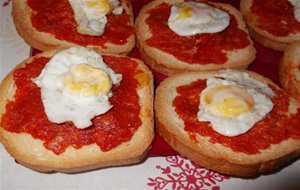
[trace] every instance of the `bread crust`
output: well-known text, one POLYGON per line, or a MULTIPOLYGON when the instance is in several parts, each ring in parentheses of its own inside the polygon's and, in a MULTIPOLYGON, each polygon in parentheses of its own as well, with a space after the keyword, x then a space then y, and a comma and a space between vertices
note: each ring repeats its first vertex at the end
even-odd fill
POLYGON ((279 77, 282 87, 290 90, 291 94, 299 101, 300 101, 300 54, 300 41, 298 41, 293 43, 286 48, 282 57, 279 64, 279 77))
POLYGON ((241 0, 240 3, 240 10, 243 16, 243 17, 247 24, 249 28, 251 36, 257 41, 266 47, 271 48, 275 50, 282 51, 291 43, 295 41, 300 40, 300 33, 292 34, 290 34, 286 36, 276 36, 270 33, 269 32, 258 27, 258 17, 251 11, 251 7, 253 3, 253 0, 241 0))
MULTIPOLYGON (((31 17, 32 11, 28 5, 27 6, 26 0, 13 0, 12 15, 15 26, 18 33, 24 40, 27 44, 39 50, 43 51, 47 51, 55 49, 63 49, 81 44, 77 44, 63 40, 57 39, 53 34, 36 30, 31 21, 31 17)), ((133 34, 128 37, 128 38, 126 43, 122 45, 110 43, 111 42, 107 42, 102 46, 92 45, 88 45, 87 47, 101 53, 116 54, 125 55, 129 54, 132 49, 134 48, 135 44, 135 35, 133 34)), ((128 1, 128 3, 123 2, 121 3, 123 7, 125 12, 131 17, 131 25, 134 26, 133 19, 133 13, 132 8, 131 1, 128 1)))
MULTIPOLYGON (((177 96, 176 87, 183 85, 188 84, 199 79, 205 79, 214 75, 218 72, 216 71, 208 71, 206 72, 191 72, 174 75, 164 80, 156 90, 155 104, 156 122, 157 129, 159 133, 168 143, 172 147, 180 153, 201 166, 211 169, 218 172, 230 175, 242 177, 250 177, 258 175, 261 173, 271 172, 286 164, 300 155, 300 140, 290 139, 285 140, 278 144, 274 145, 258 154, 248 154, 241 152, 237 152, 218 143, 214 143, 209 142, 209 137, 207 137, 196 135, 196 142, 192 141, 188 133, 184 129, 184 123, 178 116, 172 104, 173 100, 177 96)), ((253 77, 265 83, 272 84, 272 86, 277 86, 269 80, 252 72, 246 71, 253 77)), ((293 106, 299 107, 298 102, 290 101, 296 104, 293 106)))
MULTIPOLYGON (((149 3, 143 7, 138 16, 135 23, 136 28, 137 32, 136 36, 137 38, 137 45, 139 49, 141 56, 146 63, 159 72, 166 75, 170 75, 174 74, 188 71, 207 70, 214 70, 224 68, 234 68, 245 69, 255 58, 256 51, 253 46, 252 40, 248 37, 250 44, 246 47, 242 49, 237 49, 230 51, 226 52, 228 59, 225 64, 215 64, 211 63, 205 64, 190 64, 183 61, 179 60, 174 56, 170 54, 156 48, 147 45, 146 40, 152 36, 149 27, 146 23, 146 19, 150 16, 147 11, 152 9, 156 7, 156 6, 165 2, 169 4, 173 4, 177 2, 181 2, 184 0, 177 0, 173 1, 169 0, 156 0, 149 3)), ((210 3, 218 7, 219 7, 229 11, 233 15, 234 15, 238 22, 238 28, 248 33, 244 22, 240 13, 234 8, 230 5, 221 3, 210 3)))
MULTIPOLYGON (((145 77, 142 84, 138 86, 139 103, 141 107, 140 116, 142 123, 129 142, 125 142, 110 150, 105 152, 101 151, 99 147, 95 143, 90 145, 83 146, 82 148, 76 149, 72 147, 68 147, 63 153, 57 155, 43 146, 43 141, 33 138, 29 133, 16 133, 7 131, 0 125, 0 141, 4 146, 9 154, 17 160, 21 164, 35 170, 43 172, 57 171, 67 173, 72 173, 85 171, 100 168, 112 166, 133 164, 142 161, 150 147, 154 135, 153 128, 153 78, 151 73, 145 65, 139 60, 132 58, 130 58, 138 63, 138 69, 145 73, 145 77)), ((57 51, 48 51, 27 59, 18 65, 13 71, 9 73, 0 85, 0 120, 6 109, 5 107, 8 102, 13 99, 16 88, 13 78, 13 74, 14 70, 26 66, 24 65, 39 57, 50 57, 57 51)))

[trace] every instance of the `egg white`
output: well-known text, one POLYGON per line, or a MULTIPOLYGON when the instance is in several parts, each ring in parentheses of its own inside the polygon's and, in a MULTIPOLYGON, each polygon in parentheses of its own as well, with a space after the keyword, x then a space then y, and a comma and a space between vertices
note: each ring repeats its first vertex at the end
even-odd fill
POLYGON ((171 8, 171 12, 168 21, 168 27, 172 30, 177 34, 181 36, 187 36, 204 33, 214 33, 222 31, 227 28, 230 23, 230 18, 229 14, 221 10, 204 3, 196 2, 183 2, 187 6, 192 6, 191 17, 186 18, 182 19, 177 19, 180 17, 179 13, 180 9, 180 5, 174 4, 171 8))
POLYGON ((108 111, 112 106, 109 101, 109 99, 112 95, 112 91, 107 94, 85 95, 80 93, 72 92, 65 87, 62 78, 63 75, 69 72, 72 66, 81 64, 85 64, 104 70, 109 76, 113 85, 118 85, 122 77, 121 75, 116 73, 103 62, 102 56, 93 51, 83 47, 73 47, 61 51, 55 54, 47 64, 38 77, 33 79, 33 81, 41 90, 41 96, 45 112, 49 120, 56 123, 60 123, 68 121, 72 121, 77 128, 84 128, 89 126, 92 124, 91 119, 98 115, 102 114, 108 111))
MULTIPOLYGON (((75 19, 77 23, 77 30, 79 33, 94 36, 99 36, 103 34, 107 23, 108 22, 106 14, 101 14, 97 7, 89 7, 85 6, 82 0, 69 0, 69 2, 73 10, 75 19)), ((108 0, 113 6, 113 8, 112 13, 117 15, 122 14, 123 10, 123 8, 121 4, 120 4, 118 0, 108 0)))
POLYGON ((296 20, 300 23, 300 0, 287 0, 293 5, 294 11, 294 15, 296 20))

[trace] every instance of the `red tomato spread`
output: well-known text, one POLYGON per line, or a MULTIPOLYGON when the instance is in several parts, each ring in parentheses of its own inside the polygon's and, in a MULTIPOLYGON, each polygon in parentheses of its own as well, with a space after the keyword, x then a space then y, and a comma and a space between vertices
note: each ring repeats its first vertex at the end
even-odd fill
POLYGON ((168 19, 170 14, 171 6, 163 2, 162 4, 148 11, 149 17, 145 20, 150 29, 152 36, 145 42, 150 46, 161 50, 174 56, 178 59, 182 61, 186 62, 190 64, 224 64, 228 59, 226 53, 223 51, 228 51, 236 49, 241 49, 248 46, 250 44, 247 33, 243 31, 238 28, 237 20, 230 13, 230 25, 226 29, 221 32, 209 34, 209 33, 195 35, 186 37, 187 36, 179 36, 168 27, 168 19))
POLYGON ((134 27, 130 25, 130 16, 125 13, 124 12, 120 15, 111 14, 107 16, 108 21, 106 25, 104 34, 100 36, 94 36, 84 35, 77 32, 77 26, 71 6, 67 0, 47 0, 42 2, 39 0, 27 0, 28 5, 32 10, 31 20, 33 25, 37 30, 41 32, 45 32, 53 34, 57 39, 66 41, 85 46, 88 45, 94 45, 103 46, 107 42, 121 45, 126 43, 129 36, 135 33, 134 27))
POLYGON ((295 34, 299 32, 300 32, 300 23, 295 19, 293 7, 288 1, 289 0, 253 0, 252 7, 251 5, 251 10, 258 18, 258 27, 276 36, 287 36, 290 34, 295 34))
POLYGON ((272 99, 274 106, 272 111, 265 116, 262 120, 258 122, 246 133, 233 137, 224 136, 214 131, 210 125, 210 122, 200 122, 197 118, 198 107, 200 103, 200 94, 202 90, 206 88, 206 80, 198 80, 190 84, 177 87, 178 96, 173 101, 173 106, 175 107, 175 111, 184 122, 186 131, 190 134, 191 140, 195 141, 195 134, 210 137, 210 142, 215 143, 219 143, 230 148, 234 151, 241 152, 248 154, 255 154, 260 152, 260 150, 268 149, 271 144, 277 144, 289 138, 300 139, 300 127, 299 123, 300 119, 300 108, 298 112, 288 117, 284 113, 288 110, 289 98, 287 93, 283 91, 275 91, 279 95, 272 99))
POLYGON ((59 124, 51 122, 47 119, 41 99, 40 90, 31 80, 39 75, 45 65, 50 60, 47 58, 39 58, 28 64, 23 68, 16 70, 13 77, 17 88, 13 101, 8 102, 6 106, 6 112, 2 117, 1 122, 1 126, 10 132, 21 133, 23 132, 31 134, 34 138, 42 140, 46 148, 57 154, 64 152, 67 147, 71 146, 78 149, 85 145, 89 145, 95 143, 99 146, 102 151, 107 151, 117 146, 126 141, 130 141, 132 136, 142 123, 139 117, 140 110, 139 99, 137 92, 138 80, 135 79, 137 63, 127 58, 120 58, 105 56, 104 61, 116 72, 122 74, 123 78, 119 86, 113 87, 113 95, 109 100, 113 107, 103 115, 97 116, 92 120, 93 125, 85 129, 79 129, 74 126, 72 122, 67 122, 59 124))

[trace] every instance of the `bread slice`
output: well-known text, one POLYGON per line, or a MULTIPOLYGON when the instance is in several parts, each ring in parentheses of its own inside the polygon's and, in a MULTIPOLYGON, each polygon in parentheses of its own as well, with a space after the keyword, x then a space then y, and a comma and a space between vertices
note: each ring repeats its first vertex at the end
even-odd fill
POLYGON ((296 42, 295 42, 290 45, 285 49, 284 54, 280 62, 279 67, 279 78, 281 83, 283 87, 290 90, 292 95, 299 101, 300 101, 300 41, 296 42))
MULTIPOLYGON (((35 170, 43 172, 57 171, 67 173, 71 173, 85 171, 105 167, 121 165, 128 165, 142 161, 150 147, 154 135, 153 128, 153 80, 152 75, 145 65, 139 60, 132 58, 113 55, 104 55, 104 57, 118 57, 129 62, 135 61, 138 65, 135 71, 137 73, 133 76, 138 80, 137 92, 139 99, 140 112, 138 117, 142 120, 140 125, 128 141, 124 140, 122 143, 107 151, 102 151, 96 143, 85 145, 80 148, 75 148, 72 146, 67 147, 65 151, 59 154, 55 154, 50 150, 45 148, 44 143, 42 140, 35 138, 30 134, 26 132, 22 132, 18 133, 7 130, 1 121, 7 109, 6 106, 9 101, 13 101, 16 90, 16 86, 13 74, 18 68, 24 68, 34 60, 40 57, 51 57, 56 51, 48 51, 29 58, 21 63, 10 73, 7 76, 0 85, 0 141, 4 146, 9 154, 17 160, 21 164, 35 170)), ((113 64, 118 64, 117 62, 113 64)))
MULTIPOLYGON (((168 0, 155 0, 144 6, 137 17, 135 22, 137 33, 137 45, 143 60, 156 70, 161 73, 166 75, 170 75, 187 71, 208 70, 212 70, 224 68, 246 68, 255 58, 255 54, 256 52, 247 31, 246 26, 239 11, 230 5, 219 3, 209 3, 213 6, 229 12, 237 21, 239 29, 245 32, 247 40, 250 41, 248 45, 242 48, 238 48, 230 50, 220 50, 227 55, 225 55, 227 59, 225 63, 221 64, 218 64, 213 61, 192 63, 187 60, 180 59, 173 54, 165 51, 158 47, 151 46, 146 42, 154 35, 151 30, 151 26, 147 25, 147 20, 150 16, 149 11, 165 3, 171 6, 172 5, 179 2, 183 2, 183 0, 178 0, 174 1, 168 0)), ((186 39, 195 38, 192 48, 181 50, 187 52, 190 57, 196 57, 199 59, 210 57, 207 53, 189 53, 201 47, 199 46, 196 41, 201 41, 201 35, 192 36, 186 37, 186 39)), ((176 45, 176 40, 171 35, 170 39, 161 39, 161 44, 165 46, 165 42, 173 41, 176 45)), ((174 51, 178 51, 182 49, 178 41, 176 46, 173 47, 174 51)), ((215 45, 214 43, 211 47, 207 46, 210 52, 214 52, 215 45)), ((162 28, 159 32, 163 33, 170 29, 162 28)), ((231 42, 226 42, 222 41, 221 46, 231 42)), ((164 20, 161 22, 168 22, 164 20)))
MULTIPOLYGON (((123 14, 127 15, 130 18, 128 22, 123 24, 117 23, 109 29, 114 32, 114 37, 110 34, 105 33, 98 37, 96 37, 75 33, 83 42, 76 41, 76 42, 70 40, 65 37, 73 34, 68 31, 63 31, 65 36, 57 38, 53 33, 63 30, 56 26, 67 25, 56 21, 52 21, 53 18, 49 16, 44 16, 48 18, 41 17, 39 22, 49 22, 48 25, 51 25, 48 29, 38 30, 32 22, 32 16, 34 12, 28 5, 28 1, 20 0, 13 0, 12 16, 14 21, 15 26, 18 33, 24 40, 28 44, 33 47, 39 50, 44 51, 55 49, 60 49, 69 47, 77 45, 86 46, 93 49, 98 52, 103 53, 108 53, 126 55, 134 48, 135 44, 135 34, 133 20, 133 13, 132 8, 131 1, 121 0, 121 4, 123 7, 123 14), (127 36, 121 31, 131 31, 131 34, 127 36), (98 39, 102 41, 98 43, 95 42, 98 39), (52 34, 49 30, 53 31, 52 34)), ((74 18, 74 15, 66 15, 62 16, 60 15, 67 14, 59 10, 58 13, 54 11, 46 14, 57 14, 61 16, 59 17, 68 18, 63 22, 67 22, 68 30, 76 32, 76 24, 72 25, 68 19, 74 18)), ((109 20, 106 26, 108 28, 110 22, 109 20)), ((68 3, 66 0, 61 2, 68 3)), ((53 9, 49 8, 48 11, 53 9)))
MULTIPOLYGON (((298 32, 294 33, 290 32, 288 34, 284 35, 277 35, 270 31, 261 27, 260 28, 259 20, 259 16, 255 13, 253 12, 251 8, 253 4, 253 0, 241 0, 240 3, 240 9, 245 21, 249 27, 249 30, 252 37, 260 43, 265 46, 271 48, 275 50, 282 51, 291 43, 295 41, 300 40, 300 31, 298 28, 298 32)), ((272 1, 274 2, 269 2, 270 5, 277 6, 283 3, 284 2, 272 1)), ((291 28, 291 23, 288 23, 288 25, 282 25, 282 30, 287 28, 291 28)), ((280 9, 281 14, 280 14, 277 12, 273 14, 279 15, 289 14, 287 13, 282 14, 283 13, 281 12, 287 10, 283 8, 280 9)), ((275 24, 274 27, 279 28, 281 27, 277 24, 283 21, 278 20, 275 24)), ((296 25, 299 29, 300 27, 300 23, 296 22, 297 23, 292 23, 296 25)), ((278 18, 276 18, 271 18, 269 19, 273 19, 269 21, 275 21, 273 20, 278 18)), ((266 23, 268 19, 264 18, 266 23)), ((270 11, 266 10, 266 14, 270 11)), ((267 23, 264 25, 269 25, 273 23, 267 24, 267 23)), ((290 3, 286 1, 285 1, 284 3, 290 3)), ((288 13, 292 14, 292 11, 288 13)), ((271 10, 272 6, 270 9, 271 10)))
MULTIPOLYGON (((187 85, 200 79, 206 79, 216 75, 219 71, 207 71, 205 72, 188 72, 170 76, 159 85, 156 91, 155 104, 154 103, 157 130, 168 144, 181 154, 203 167, 225 174, 242 177, 246 177, 255 176, 261 173, 271 172, 286 164, 300 155, 300 137, 299 133, 293 138, 286 139, 277 144, 272 144, 267 148, 262 150, 258 153, 253 154, 246 153, 242 151, 235 151, 230 147, 220 143, 219 141, 212 143, 210 136, 203 136, 199 133, 185 130, 185 121, 179 117, 173 105, 174 99, 178 96, 177 87, 187 85)), ((280 89, 276 85, 269 80, 253 72, 246 71, 251 77, 270 85, 275 89, 280 89)), ((196 108, 191 106, 194 100, 187 100, 184 104, 186 107, 186 115, 194 114, 196 108)), ((289 113, 283 113, 287 114, 295 113, 296 108, 300 108, 300 104, 290 97, 289 113)), ((228 137, 226 142, 235 141, 238 137, 228 137)), ((236 146, 245 146, 242 141, 236 140, 236 146)), ((225 137, 215 132, 217 136, 214 137, 215 141, 219 137, 225 137)), ((201 121, 194 121, 194 117, 186 119, 189 121, 199 122, 201 121)), ((247 141, 246 143, 254 144, 254 141, 247 141)), ((295 128, 298 121, 294 121, 295 128)), ((261 136, 253 138, 261 138, 261 136)), ((189 90, 194 92, 194 89, 189 90)), ((196 111, 200 109, 198 107, 196 111)), ((299 130, 299 127, 295 130, 299 130)))

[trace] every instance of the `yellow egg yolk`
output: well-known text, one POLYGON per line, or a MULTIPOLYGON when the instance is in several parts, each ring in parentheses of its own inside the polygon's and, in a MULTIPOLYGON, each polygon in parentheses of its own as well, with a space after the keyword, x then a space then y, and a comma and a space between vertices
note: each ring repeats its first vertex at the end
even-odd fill
POLYGON ((253 107, 253 99, 251 95, 247 92, 247 90, 241 87, 232 85, 219 85, 214 87, 205 89, 201 97, 201 103, 205 106, 207 106, 208 110, 213 114, 218 116, 229 117, 235 117, 250 111, 253 107))
POLYGON ((89 8, 97 9, 97 12, 101 15, 106 15, 111 13, 114 7, 112 3, 107 0, 82 0, 83 5, 89 8))
POLYGON ((182 20, 187 18, 191 18, 192 17, 192 13, 193 7, 189 5, 186 4, 186 3, 182 3, 178 5, 179 9, 178 14, 178 18, 177 16, 176 20, 182 20))
POLYGON ((65 87, 70 91, 74 93, 77 93, 82 94, 87 96, 96 95, 107 94, 110 90, 112 86, 112 84, 109 76, 104 70, 97 68, 95 68, 86 64, 80 64, 71 67, 70 71, 63 75, 63 82, 65 87))

